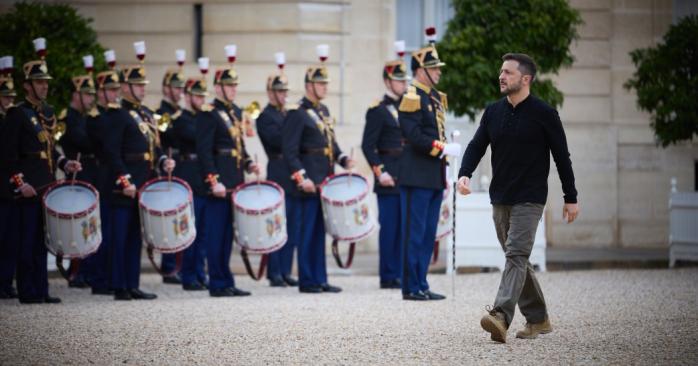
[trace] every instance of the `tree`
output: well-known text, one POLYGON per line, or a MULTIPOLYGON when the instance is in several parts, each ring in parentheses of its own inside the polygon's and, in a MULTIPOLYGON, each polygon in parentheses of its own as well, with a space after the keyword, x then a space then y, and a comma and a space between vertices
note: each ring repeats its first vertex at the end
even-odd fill
POLYGON ((691 140, 698 132, 698 42, 696 38, 698 34, 698 16, 693 15, 685 17, 677 24, 671 26, 661 42, 654 47, 633 50, 630 54, 636 70, 632 77, 623 86, 628 90, 635 90, 637 94, 637 103, 640 109, 651 113, 651 126, 654 130, 657 141, 663 147, 686 140, 691 140))
MULTIPOLYGON (((449 106, 457 116, 468 115, 471 119, 489 103, 501 97, 498 86, 498 77, 502 56, 508 52, 526 53, 534 59, 538 66, 538 74, 556 74, 561 67, 571 65, 573 58, 569 49, 570 43, 578 37, 576 27, 582 22, 579 13, 570 7, 565 0, 451 0, 456 14, 448 24, 447 30, 438 46, 439 55, 446 63, 440 85, 449 96, 449 106)), ((563 95, 553 84, 551 80, 537 77, 532 86, 532 92, 545 101, 557 107, 563 103, 563 95)))
POLYGON ((0 15, 0 48, 0 55, 12 55, 14 59, 14 71, 13 76, 18 94, 23 97, 22 82, 24 78, 22 67, 25 62, 38 59, 33 47, 32 39, 43 37, 47 39, 47 51, 46 60, 49 71, 53 79, 50 83, 48 102, 58 110, 68 106, 73 88, 71 77, 86 74, 81 56, 92 54, 95 60, 94 70, 106 69, 102 56, 104 49, 97 41, 97 35, 90 25, 93 19, 86 19, 79 15, 75 9, 67 5, 58 5, 21 2, 14 5, 9 12, 0 15))

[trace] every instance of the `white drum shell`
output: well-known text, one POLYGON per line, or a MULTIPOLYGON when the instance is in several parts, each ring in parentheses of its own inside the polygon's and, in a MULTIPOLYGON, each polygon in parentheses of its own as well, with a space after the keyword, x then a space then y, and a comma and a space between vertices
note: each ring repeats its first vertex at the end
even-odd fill
POLYGON ((275 183, 268 181, 258 183, 248 183, 239 187, 232 195, 234 215, 234 234, 236 242, 249 252, 263 254, 274 252, 282 248, 287 241, 286 216, 284 196, 283 190, 275 183))
POLYGON ((165 178, 148 181, 141 189, 139 196, 139 208, 142 238, 148 246, 162 253, 173 253, 181 251, 189 247, 196 237, 196 227, 191 189, 185 181, 175 178, 169 181, 165 178))
POLYGON ((377 226, 376 216, 371 207, 368 194, 369 186, 368 181, 361 175, 344 173, 328 177, 323 183, 321 191, 321 201, 326 232, 336 240, 341 241, 356 241, 367 237, 377 226))
POLYGON ((45 242, 48 249, 53 255, 61 255, 66 259, 79 259, 84 258, 96 252, 102 241, 102 236, 99 201, 99 193, 87 183, 78 181, 72 184, 62 183, 49 188, 43 198, 46 237, 45 242))
POLYGON ((444 191, 438 221, 436 237, 436 241, 441 240, 447 236, 452 233, 452 225, 453 221, 452 210, 452 198, 450 185, 447 185, 447 187, 444 191))

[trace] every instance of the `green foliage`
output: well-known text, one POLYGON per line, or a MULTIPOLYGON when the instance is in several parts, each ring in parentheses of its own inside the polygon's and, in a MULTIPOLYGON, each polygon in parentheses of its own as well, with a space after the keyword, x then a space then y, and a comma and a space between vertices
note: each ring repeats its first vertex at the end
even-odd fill
POLYGON ((686 140, 691 140, 698 132, 698 40, 698 16, 693 15, 684 18, 677 24, 672 26, 659 44, 654 47, 635 50, 629 53, 636 68, 634 76, 624 84, 626 89, 636 91, 638 105, 640 109, 651 113, 651 126, 654 130, 658 143, 664 147, 686 140))
MULTIPOLYGON (((502 56, 508 52, 526 53, 534 59, 538 66, 538 75, 557 73, 561 67, 571 65, 573 58, 569 49, 570 43, 578 37, 576 27, 582 22, 579 13, 570 7, 567 0, 451 0, 456 14, 449 24, 443 39, 438 45, 439 55, 446 63, 439 86, 449 95, 449 106, 457 116, 466 115, 472 118, 489 103, 501 97, 499 90, 498 77, 502 56)), ((560 106, 563 101, 563 94, 549 81, 538 77, 532 86, 532 93, 554 106, 560 106)))
POLYGON ((50 83, 48 103, 54 106, 57 111, 68 106, 73 88, 71 77, 86 74, 81 56, 92 54, 95 60, 94 70, 105 70, 105 63, 102 56, 104 49, 97 41, 97 35, 90 25, 93 19, 86 19, 79 15, 75 9, 67 5, 60 5, 21 2, 14 5, 10 11, 0 15, 0 55, 13 55, 15 71, 13 75, 19 100, 23 99, 24 91, 22 85, 24 78, 22 67, 25 62, 38 59, 31 40, 43 36, 47 41, 47 53, 46 60, 50 75, 54 78, 50 83))

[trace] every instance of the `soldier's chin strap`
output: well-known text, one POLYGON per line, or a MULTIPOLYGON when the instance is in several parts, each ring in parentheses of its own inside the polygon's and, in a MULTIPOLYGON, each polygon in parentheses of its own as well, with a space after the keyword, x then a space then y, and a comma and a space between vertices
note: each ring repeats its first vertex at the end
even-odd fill
POLYGON ((431 88, 437 91, 438 93, 438 89, 436 88, 436 84, 433 80, 428 71, 428 69, 423 67, 423 69, 425 73, 431 84, 431 88))
POLYGON ((32 90, 32 94, 34 95, 30 96, 37 101, 40 106, 43 105, 44 101, 43 99, 39 98, 38 94, 35 89, 34 82, 34 80, 32 80, 31 79, 30 84, 32 90))
POLYGON ((222 94, 224 99, 226 103, 231 104, 232 104, 232 101, 228 96, 224 87, 224 84, 218 84, 220 85, 222 94))
POLYGON ((283 106, 282 106, 278 97, 277 91, 272 89, 271 92, 272 92, 272 96, 276 104, 276 107, 281 111, 283 106))
POLYGON ((133 85, 132 83, 128 83, 130 93, 132 98, 139 104, 141 103, 141 99, 140 99, 136 96, 134 91, 133 89, 133 85))

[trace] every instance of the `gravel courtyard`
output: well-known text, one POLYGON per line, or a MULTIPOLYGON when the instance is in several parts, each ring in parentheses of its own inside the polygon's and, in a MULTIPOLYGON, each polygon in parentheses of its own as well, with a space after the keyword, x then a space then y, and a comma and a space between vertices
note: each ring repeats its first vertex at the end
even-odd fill
POLYGON ((450 296, 447 300, 438 302, 402 302, 399 291, 378 289, 378 278, 373 276, 331 276, 330 282, 345 288, 341 294, 301 294, 295 289, 267 288, 266 281, 257 283, 243 276, 237 276, 238 286, 253 292, 253 296, 245 298, 209 298, 206 292, 185 292, 176 286, 162 284, 155 274, 147 274, 142 277, 142 288, 156 292, 160 297, 154 301, 114 302, 111 297, 90 295, 88 290, 69 289, 63 280, 51 279, 52 294, 64 299, 61 305, 21 305, 15 300, 0 300, 0 364, 290 364, 593 364, 698 364, 698 267, 675 270, 612 270, 549 272, 538 275, 548 303, 554 332, 534 340, 515 340, 514 334, 525 322, 518 313, 509 332, 509 344, 496 344, 479 328, 479 319, 493 299, 499 282, 499 273, 460 275, 455 280, 456 298, 451 297, 451 276, 430 275, 432 289, 450 296))

